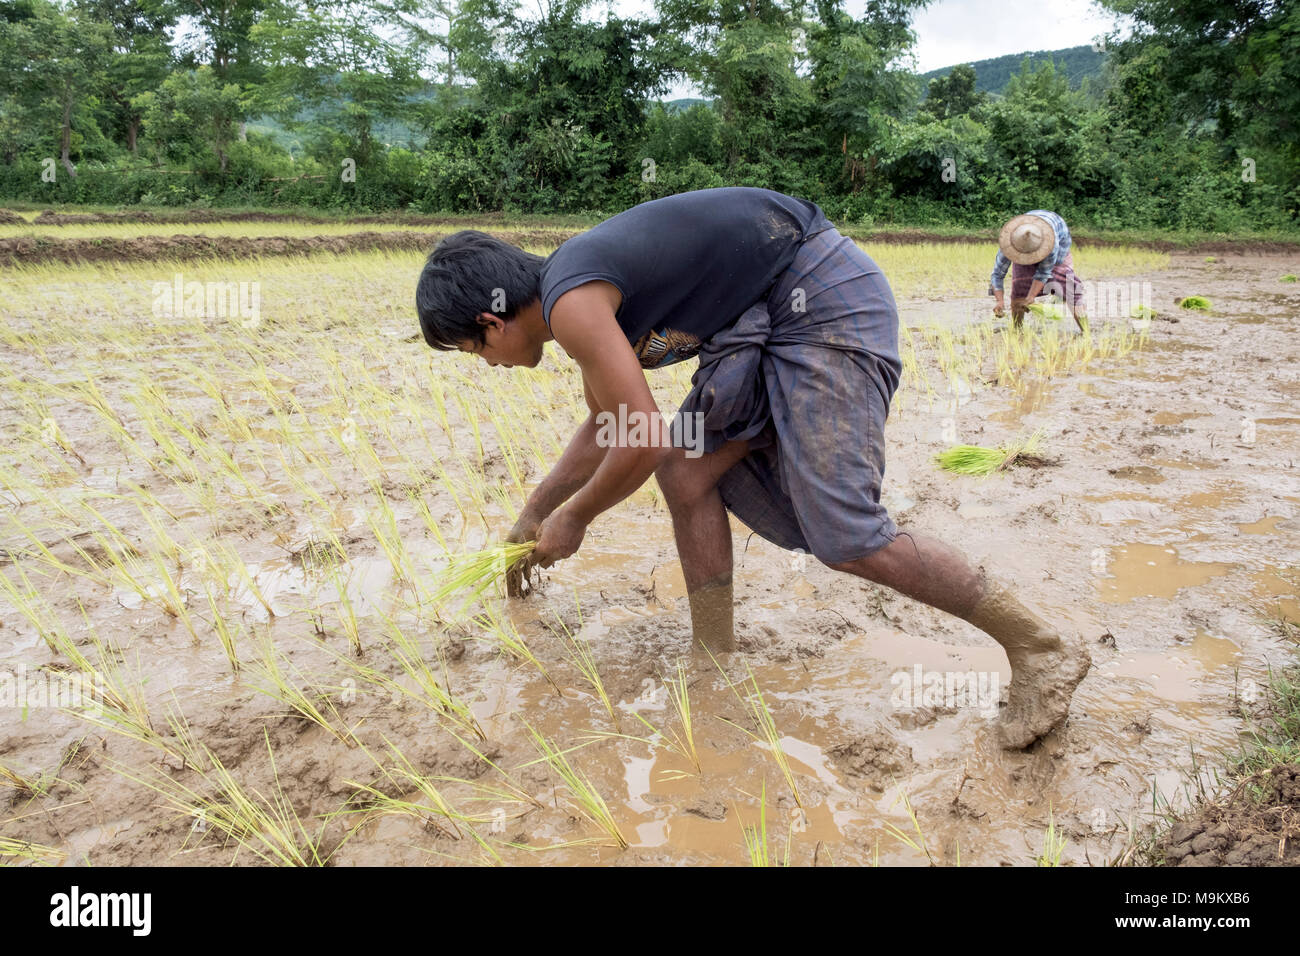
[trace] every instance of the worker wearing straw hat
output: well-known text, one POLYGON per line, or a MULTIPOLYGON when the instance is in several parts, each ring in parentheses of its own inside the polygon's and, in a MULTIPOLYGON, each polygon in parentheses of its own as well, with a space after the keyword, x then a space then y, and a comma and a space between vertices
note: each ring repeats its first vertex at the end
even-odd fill
POLYGON ((1082 284, 1073 270, 1070 233, 1063 217, 1046 210, 1034 210, 1013 218, 1003 225, 999 235, 999 250, 996 256, 989 291, 995 298, 994 315, 1004 315, 1004 279, 1009 267, 1012 272, 1011 309, 1013 324, 1018 328, 1029 305, 1045 292, 1062 299, 1082 332, 1088 319, 1081 308, 1083 296, 1082 284))

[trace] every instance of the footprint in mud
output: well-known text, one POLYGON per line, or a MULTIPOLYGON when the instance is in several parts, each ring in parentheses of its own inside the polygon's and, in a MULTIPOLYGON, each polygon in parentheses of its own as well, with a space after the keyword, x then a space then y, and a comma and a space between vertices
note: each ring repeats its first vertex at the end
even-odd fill
POLYGON ((830 748, 827 754, 845 774, 862 779, 873 791, 883 792, 893 779, 907 774, 914 766, 911 748, 901 744, 887 733, 881 730, 877 730, 830 748))

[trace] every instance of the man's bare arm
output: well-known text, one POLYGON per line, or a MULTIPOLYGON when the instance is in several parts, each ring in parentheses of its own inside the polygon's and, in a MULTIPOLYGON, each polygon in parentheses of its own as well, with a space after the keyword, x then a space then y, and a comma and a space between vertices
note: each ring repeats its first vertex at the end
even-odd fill
POLYGON ((596 444, 597 427, 596 416, 600 410, 584 378, 584 392, 590 414, 576 432, 559 460, 530 496, 524 511, 539 521, 551 514, 589 481, 605 457, 606 449, 596 444))

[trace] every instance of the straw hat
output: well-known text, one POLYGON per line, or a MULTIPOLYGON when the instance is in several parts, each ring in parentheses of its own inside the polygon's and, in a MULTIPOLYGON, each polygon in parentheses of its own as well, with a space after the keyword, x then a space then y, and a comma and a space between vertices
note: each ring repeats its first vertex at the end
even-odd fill
POLYGON ((1054 229, 1048 221, 1038 216, 1023 214, 1010 219, 1001 229, 998 242, 1002 253, 1014 263, 1024 265, 1035 264, 1046 258, 1053 248, 1055 241, 1054 229))

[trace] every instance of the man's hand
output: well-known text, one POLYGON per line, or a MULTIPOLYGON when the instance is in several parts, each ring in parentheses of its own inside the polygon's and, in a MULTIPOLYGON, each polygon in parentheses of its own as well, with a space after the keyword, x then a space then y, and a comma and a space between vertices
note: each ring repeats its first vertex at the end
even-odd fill
POLYGON ((998 317, 1002 317, 1005 313, 1004 295, 1003 290, 994 290, 995 304, 993 311, 994 316, 998 317))
POLYGON ((538 530, 537 546, 530 558, 532 564, 542 567, 549 567, 556 562, 572 555, 578 550, 585 536, 586 524, 576 517, 569 508, 561 507, 543 522, 538 530))
MULTIPOLYGON (((544 518, 525 508, 506 538, 506 542, 521 543, 537 540, 538 530, 544 518)), ((531 592, 532 586, 530 571, 533 563, 533 556, 529 555, 511 567, 506 576, 507 592, 510 597, 524 597, 524 584, 527 583, 531 592)))

